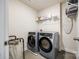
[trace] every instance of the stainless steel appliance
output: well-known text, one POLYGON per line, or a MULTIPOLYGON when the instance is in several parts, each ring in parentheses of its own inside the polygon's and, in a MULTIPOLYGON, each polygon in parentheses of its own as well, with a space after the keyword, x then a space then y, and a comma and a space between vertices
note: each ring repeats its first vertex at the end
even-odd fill
POLYGON ((39 49, 40 49, 39 53, 43 56, 48 59, 56 59, 57 55, 58 55, 59 45, 59 36, 58 32, 54 32, 52 33, 39 33, 39 49))
POLYGON ((33 52, 38 52, 38 33, 36 32, 30 32, 29 31, 28 36, 27 40, 28 38, 27 43, 27 48, 33 52))

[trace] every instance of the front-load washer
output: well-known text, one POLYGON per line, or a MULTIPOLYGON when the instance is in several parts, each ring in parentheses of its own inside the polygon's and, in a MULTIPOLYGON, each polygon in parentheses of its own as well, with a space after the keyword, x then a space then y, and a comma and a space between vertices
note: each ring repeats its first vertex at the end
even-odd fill
POLYGON ((33 52, 38 52, 38 32, 28 32, 27 44, 27 48, 33 52))
POLYGON ((39 33, 39 49, 40 49, 39 53, 43 56, 48 59, 56 59, 57 55, 58 55, 59 45, 59 36, 58 32, 54 32, 52 33, 39 33))

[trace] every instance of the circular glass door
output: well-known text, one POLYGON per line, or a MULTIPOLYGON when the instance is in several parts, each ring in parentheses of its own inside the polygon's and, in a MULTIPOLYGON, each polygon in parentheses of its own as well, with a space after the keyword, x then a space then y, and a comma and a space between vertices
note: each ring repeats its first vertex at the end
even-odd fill
POLYGON ((43 37, 42 37, 39 42, 40 49, 43 50, 43 51, 48 53, 49 52, 52 50, 52 44, 49 38, 43 37))
POLYGON ((30 47, 34 48, 35 46, 35 37, 33 36, 29 36, 28 39, 28 43, 30 47))

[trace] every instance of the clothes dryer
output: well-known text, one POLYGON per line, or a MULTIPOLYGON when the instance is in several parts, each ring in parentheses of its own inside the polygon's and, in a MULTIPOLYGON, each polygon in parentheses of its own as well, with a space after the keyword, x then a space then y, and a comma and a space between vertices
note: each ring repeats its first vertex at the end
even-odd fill
POLYGON ((39 33, 39 49, 40 49, 39 53, 43 56, 48 59, 56 59, 57 55, 58 55, 59 45, 59 36, 58 32, 54 32, 52 33, 39 33))

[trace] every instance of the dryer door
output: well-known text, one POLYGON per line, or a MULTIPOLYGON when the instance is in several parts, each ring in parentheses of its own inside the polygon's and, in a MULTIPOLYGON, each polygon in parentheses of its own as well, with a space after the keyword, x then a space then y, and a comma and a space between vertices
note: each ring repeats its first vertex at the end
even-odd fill
POLYGON ((47 52, 45 53, 51 52, 53 45, 52 47, 52 43, 49 38, 45 37, 41 37, 43 38, 40 38, 39 43, 40 49, 45 52, 47 52))
POLYGON ((28 36, 28 45, 32 48, 36 47, 35 46, 35 37, 31 35, 32 36, 28 36))

